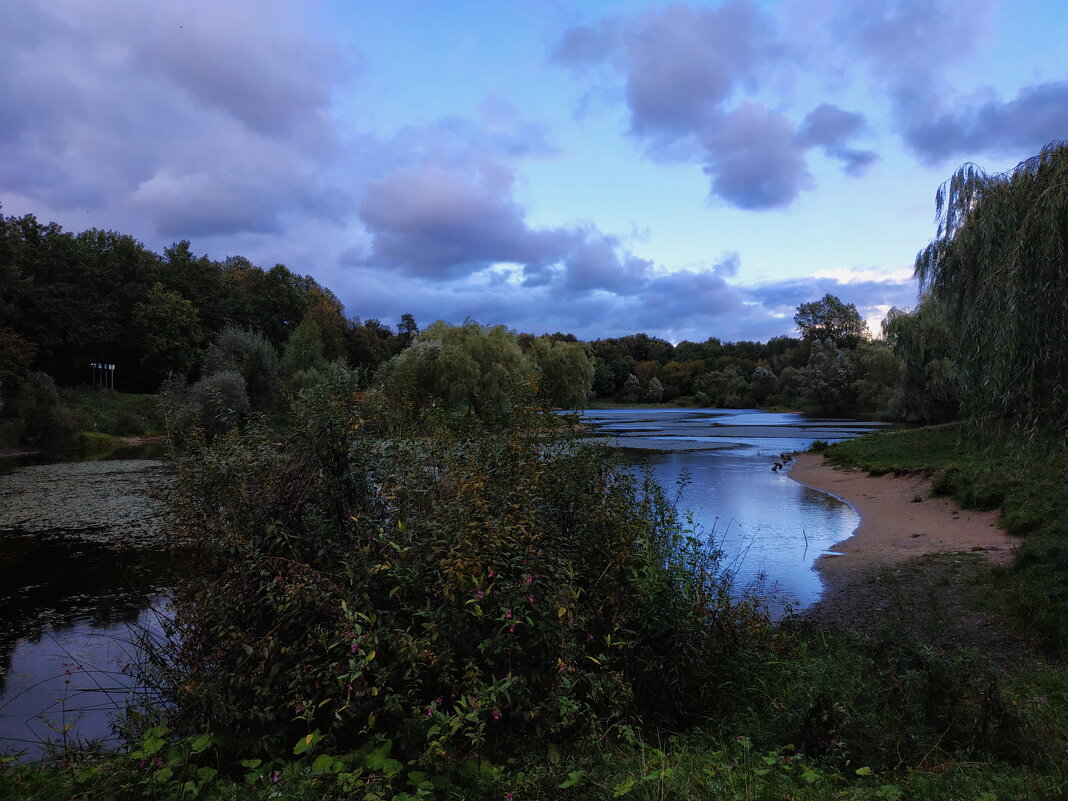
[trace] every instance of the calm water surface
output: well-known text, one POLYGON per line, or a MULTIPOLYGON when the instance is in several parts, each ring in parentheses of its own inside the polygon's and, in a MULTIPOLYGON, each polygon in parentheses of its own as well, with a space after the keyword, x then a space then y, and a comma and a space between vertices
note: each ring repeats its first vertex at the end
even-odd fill
POLYGON ((690 512, 702 535, 718 542, 741 585, 759 582, 774 595, 771 605, 773 614, 781 615, 787 606, 801 609, 817 599, 823 587, 813 565, 815 559, 833 545, 849 536, 860 520, 850 505, 792 481, 784 472, 771 469, 784 453, 806 450, 816 440, 836 442, 880 428, 883 424, 746 410, 650 409, 591 410, 584 416, 598 434, 606 435, 625 451, 630 462, 649 467, 662 486, 671 491, 685 475, 688 479, 681 492, 680 511, 690 512))
POLYGON ((133 680, 122 672, 135 653, 134 642, 139 631, 158 631, 155 609, 164 609, 163 593, 173 571, 163 546, 157 507, 150 488, 167 482, 167 469, 151 450, 140 449, 119 454, 128 458, 44 463, 38 457, 0 462, 0 752, 38 756, 46 740, 106 739, 112 736, 111 721, 135 689, 133 680))

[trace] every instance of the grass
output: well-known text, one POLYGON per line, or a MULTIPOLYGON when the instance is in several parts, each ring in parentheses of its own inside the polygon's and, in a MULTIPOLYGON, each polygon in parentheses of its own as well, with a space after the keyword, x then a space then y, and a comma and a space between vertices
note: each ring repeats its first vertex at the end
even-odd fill
POLYGON ((1001 523, 1008 532, 1023 538, 1011 567, 992 570, 989 577, 988 607, 1013 615, 1020 624, 1037 633, 1047 651, 1061 658, 1068 657, 1068 491, 1068 450, 1022 448, 1012 443, 977 446, 967 441, 957 423, 926 428, 870 435, 830 446, 824 452, 827 461, 841 467, 861 467, 874 475, 923 472, 932 476, 934 493, 951 497, 963 508, 1001 511, 1001 523))
POLYGON ((136 435, 140 436, 160 434, 163 430, 158 411, 158 399, 156 395, 117 392, 84 386, 61 389, 61 403, 77 410, 85 415, 85 430, 119 436, 136 435))

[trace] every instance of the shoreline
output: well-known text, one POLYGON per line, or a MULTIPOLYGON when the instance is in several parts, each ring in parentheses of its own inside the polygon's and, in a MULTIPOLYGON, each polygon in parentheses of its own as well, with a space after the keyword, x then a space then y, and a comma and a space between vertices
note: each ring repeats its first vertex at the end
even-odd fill
POLYGON ((803 485, 831 495, 849 504, 860 515, 860 522, 851 535, 817 558, 814 565, 824 584, 824 595, 832 594, 843 585, 879 568, 930 554, 959 553, 977 554, 997 565, 1008 565, 1019 542, 999 528, 999 511, 979 512, 959 509, 951 499, 932 495, 930 478, 919 474, 872 476, 862 469, 841 470, 825 464, 822 454, 805 453, 798 456, 788 472, 789 478, 803 485))

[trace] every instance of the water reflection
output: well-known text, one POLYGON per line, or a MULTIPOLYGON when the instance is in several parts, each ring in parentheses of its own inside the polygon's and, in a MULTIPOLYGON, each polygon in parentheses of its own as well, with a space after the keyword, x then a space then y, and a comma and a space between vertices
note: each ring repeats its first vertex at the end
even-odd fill
POLYGON ((631 463, 647 465, 661 484, 671 492, 683 474, 689 477, 681 493, 681 509, 691 512, 703 535, 719 543, 742 584, 764 579, 764 586, 775 594, 772 612, 778 616, 789 605, 797 609, 816 601, 823 587, 812 566, 817 556, 850 535, 860 521, 852 507, 828 495, 800 485, 772 466, 785 453, 806 450, 814 440, 839 441, 876 429, 882 424, 747 410, 613 409, 588 411, 586 418, 597 434, 611 437, 631 463))
MULTIPOLYGON (((154 491, 167 487, 167 471, 163 462, 144 458, 39 464, 32 458, 13 468, 9 460, 0 478, 0 750, 40 755, 44 739, 98 739, 110 736, 112 715, 121 710, 134 687, 122 670, 133 652, 131 643, 136 633, 155 624, 151 608, 173 576, 173 565, 164 548, 154 491)), ((127 455, 146 457, 144 449, 127 455)))

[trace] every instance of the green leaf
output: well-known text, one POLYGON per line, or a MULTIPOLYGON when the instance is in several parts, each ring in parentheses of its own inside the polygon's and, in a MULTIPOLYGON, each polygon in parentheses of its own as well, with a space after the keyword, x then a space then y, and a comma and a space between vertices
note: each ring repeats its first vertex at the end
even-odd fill
POLYGON ((617 785, 613 790, 613 797, 620 797, 630 792, 635 783, 634 777, 627 777, 626 779, 617 785))
POLYGON ((578 770, 569 773, 567 779, 558 785, 558 788, 565 789, 573 786, 579 783, 583 777, 584 773, 582 770, 578 770))
POLYGON ((317 775, 330 772, 334 765, 335 761, 333 757, 327 754, 319 754, 312 763, 311 768, 312 773, 317 775))
POLYGON ((323 735, 317 730, 316 730, 298 740, 294 747, 293 751, 294 755, 301 755, 313 748, 316 743, 323 739, 323 735))
POLYGON ((855 770, 856 775, 864 776, 871 775, 872 771, 870 767, 865 766, 855 770))
POLYGON ((192 739, 190 745, 192 752, 198 754, 202 752, 212 745, 213 741, 213 738, 211 734, 206 733, 197 736, 192 739))

